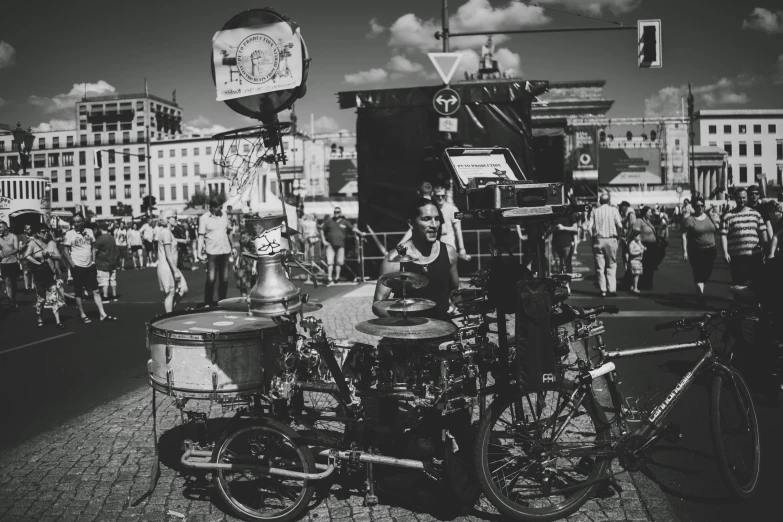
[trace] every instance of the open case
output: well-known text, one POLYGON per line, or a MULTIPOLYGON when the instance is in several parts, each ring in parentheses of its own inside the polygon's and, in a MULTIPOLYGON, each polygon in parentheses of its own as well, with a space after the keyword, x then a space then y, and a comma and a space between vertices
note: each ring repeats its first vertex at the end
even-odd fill
POLYGON ((528 180, 510 151, 506 148, 494 147, 487 148, 453 147, 444 150, 443 160, 455 184, 457 191, 467 195, 467 210, 491 210, 542 207, 548 207, 554 205, 562 205, 566 202, 563 183, 538 183, 528 180))

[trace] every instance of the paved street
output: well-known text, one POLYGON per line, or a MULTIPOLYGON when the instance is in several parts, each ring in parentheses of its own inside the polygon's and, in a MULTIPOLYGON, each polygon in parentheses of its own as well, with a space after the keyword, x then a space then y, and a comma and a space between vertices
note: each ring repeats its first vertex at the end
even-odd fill
MULTIPOLYGON (((4 401, 4 429, 0 434, 0 520, 18 521, 25 520, 232 520, 218 503, 209 501, 210 489, 202 482, 187 483, 178 470, 180 432, 177 411, 168 399, 161 399, 159 410, 163 465, 159 484, 152 497, 141 499, 148 485, 152 453, 150 393, 147 382, 144 321, 163 311, 153 269, 120 273, 121 303, 107 305, 120 322, 81 324, 73 306, 64 311, 68 329, 63 332, 52 327, 36 328, 29 295, 21 311, 2 316, 0 348, 0 397, 4 401)), ((714 460, 709 431, 706 388, 700 382, 678 406, 672 419, 683 427, 684 438, 676 447, 664 442, 655 453, 649 473, 619 474, 610 497, 592 501, 568 520, 675 520, 692 521, 767 520, 777 498, 775 469, 783 460, 776 446, 783 433, 779 412, 758 400, 763 446, 762 486, 757 497, 747 504, 728 500, 714 460)), ((681 262, 680 251, 674 245, 656 277, 655 292, 639 297, 623 294, 614 300, 623 312, 616 317, 606 317, 608 344, 616 349, 670 341, 670 333, 652 331, 653 324, 701 311, 691 296, 690 268, 681 262)), ((331 336, 369 340, 353 330, 353 324, 368 317, 372 285, 308 289, 314 301, 327 303, 319 314, 331 336)), ((647 357, 618 364, 624 395, 639 396, 652 386, 666 393, 695 359, 694 353, 647 357)), ((333 496, 313 506, 309 520, 433 520, 431 515, 388 503, 373 509, 363 507, 361 495, 333 496)), ((725 265, 716 267, 716 282, 708 286, 708 309, 727 304, 728 273, 725 265)), ((600 302, 591 279, 573 284, 573 304, 584 306, 600 302)), ((484 499, 465 520, 502 520, 484 499)), ((186 272, 191 292, 192 305, 202 297, 203 272, 186 272)), ((583 253, 578 256, 582 266, 592 267, 591 258, 583 253)))

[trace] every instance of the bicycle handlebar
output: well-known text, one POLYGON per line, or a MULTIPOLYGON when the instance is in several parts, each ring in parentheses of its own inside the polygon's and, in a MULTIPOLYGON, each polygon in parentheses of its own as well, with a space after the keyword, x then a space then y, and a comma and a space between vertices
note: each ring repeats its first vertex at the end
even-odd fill
POLYGON ((706 313, 701 316, 684 318, 680 320, 667 322, 654 325, 654 330, 657 331, 674 328, 680 330, 690 330, 696 327, 702 326, 709 321, 715 318, 724 318, 729 316, 731 312, 727 310, 715 313, 706 313))

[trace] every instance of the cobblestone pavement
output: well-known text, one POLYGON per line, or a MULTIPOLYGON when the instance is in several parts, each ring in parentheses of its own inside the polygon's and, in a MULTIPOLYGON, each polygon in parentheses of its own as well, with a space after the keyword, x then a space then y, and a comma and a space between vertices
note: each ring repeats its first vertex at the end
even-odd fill
MULTIPOLYGON (((17 522, 28 521, 206 521, 238 520, 224 513, 218 501, 210 501, 211 488, 206 480, 189 481, 179 470, 181 432, 178 411, 169 398, 158 399, 159 433, 161 444, 161 475, 154 493, 145 498, 154 459, 151 428, 151 392, 146 386, 117 400, 100 406, 88 413, 0 455, 0 520, 17 522)), ((642 477, 625 473, 614 478, 613 495, 608 498, 592 500, 568 520, 575 522, 594 521, 654 521, 674 520, 670 507, 654 485, 642 477)), ((358 491, 347 497, 333 495, 313 506, 306 519, 315 522, 344 520, 349 521, 407 522, 436 520, 432 515, 394 506, 383 505, 370 508, 363 506, 363 497, 358 491)), ((347 296, 332 300, 318 313, 331 337, 373 341, 353 330, 353 325, 370 316, 368 290, 360 288, 347 296)), ((459 517, 457 521, 499 521, 504 519, 482 498, 469 516, 459 517)))

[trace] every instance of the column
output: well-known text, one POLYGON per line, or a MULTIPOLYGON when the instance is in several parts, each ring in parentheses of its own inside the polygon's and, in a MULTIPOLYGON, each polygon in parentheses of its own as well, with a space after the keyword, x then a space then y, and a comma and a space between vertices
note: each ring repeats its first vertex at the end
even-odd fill
POLYGON ((710 191, 711 193, 715 190, 718 185, 718 172, 717 168, 713 168, 711 172, 710 187, 710 191))

